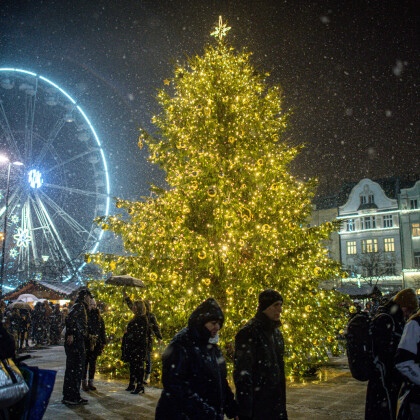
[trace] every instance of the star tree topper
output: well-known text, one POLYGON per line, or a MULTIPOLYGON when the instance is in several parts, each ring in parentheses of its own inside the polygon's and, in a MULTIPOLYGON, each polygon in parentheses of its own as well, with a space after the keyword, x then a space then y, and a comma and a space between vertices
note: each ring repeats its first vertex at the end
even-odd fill
POLYGON ((215 31, 211 33, 211 36, 214 36, 219 38, 219 40, 222 40, 224 36, 226 36, 228 31, 232 28, 231 27, 227 27, 225 23, 222 22, 222 16, 219 16, 219 26, 215 27, 215 31))

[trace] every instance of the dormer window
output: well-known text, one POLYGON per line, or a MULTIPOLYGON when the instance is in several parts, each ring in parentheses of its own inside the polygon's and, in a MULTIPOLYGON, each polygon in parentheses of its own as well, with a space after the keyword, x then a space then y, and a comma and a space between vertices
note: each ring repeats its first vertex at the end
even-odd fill
POLYGON ((374 196, 373 194, 369 194, 368 199, 368 203, 374 203, 374 196))
POLYGON ((361 195, 360 198, 360 204, 366 204, 367 202, 366 197, 365 195, 361 195))

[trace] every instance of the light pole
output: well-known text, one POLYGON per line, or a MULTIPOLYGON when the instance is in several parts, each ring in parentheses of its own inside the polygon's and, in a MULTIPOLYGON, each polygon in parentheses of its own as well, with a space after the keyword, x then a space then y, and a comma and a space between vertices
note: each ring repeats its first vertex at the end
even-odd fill
POLYGON ((4 272, 5 254, 5 247, 7 235, 7 226, 8 210, 9 190, 11 167, 13 165, 23 166, 23 162, 12 162, 5 156, 0 155, 0 163, 7 163, 8 165, 7 182, 6 186, 5 207, 5 211, 3 233, 2 253, 1 256, 0 280, 0 300, 3 296, 3 276, 4 272))

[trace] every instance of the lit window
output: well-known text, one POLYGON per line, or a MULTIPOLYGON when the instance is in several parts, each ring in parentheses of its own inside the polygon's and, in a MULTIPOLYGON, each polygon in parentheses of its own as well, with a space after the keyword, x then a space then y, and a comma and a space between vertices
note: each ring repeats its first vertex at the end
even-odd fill
POLYGON ((417 209, 418 207, 418 200, 416 199, 410 199, 410 209, 417 209))
POLYGON ((368 253, 377 252, 378 249, 377 244, 377 239, 367 239, 361 241, 362 249, 362 253, 368 253))
POLYGON ((414 267, 416 268, 420 268, 420 252, 414 252, 414 267))
POLYGON ((347 244, 347 254, 349 255, 353 255, 357 253, 356 248, 356 241, 348 241, 347 244))
POLYGON ((412 223, 412 237, 420 237, 420 223, 412 223))
POLYGON ((384 238, 384 251, 387 252, 394 252, 395 250, 395 245, 394 238, 392 237, 390 238, 384 238))
POLYGON ((366 217, 362 217, 361 220, 361 229, 364 230, 368 229, 372 229, 376 228, 376 223, 375 216, 370 216, 366 217))
POLYGON ((384 228, 388 227, 392 227, 393 225, 393 216, 391 215, 384 215, 383 218, 383 226, 384 228))
POLYGON ((385 271, 386 275, 395 275, 396 273, 396 264, 392 262, 389 262, 385 263, 385 271))
POLYGON ((354 231, 355 229, 355 219, 347 219, 346 222, 346 231, 354 231))

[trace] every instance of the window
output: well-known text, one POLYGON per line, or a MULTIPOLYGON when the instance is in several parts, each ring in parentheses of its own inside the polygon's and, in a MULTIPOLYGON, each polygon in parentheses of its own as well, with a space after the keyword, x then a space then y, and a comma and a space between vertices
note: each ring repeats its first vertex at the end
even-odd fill
POLYGON ((416 268, 420 268, 420 252, 414 252, 414 267, 416 268))
POLYGON ((366 196, 362 195, 360 197, 360 204, 366 204, 367 200, 366 201, 366 196))
POLYGON ((371 193, 368 197, 368 203, 374 203, 374 195, 372 194, 371 193))
POLYGON ((384 238, 384 251, 387 252, 394 252, 395 250, 395 245, 394 238, 392 237, 390 238, 384 238))
POLYGON ((357 253, 356 248, 356 241, 347 241, 347 255, 353 255, 357 253))
POLYGON ((347 219, 346 222, 346 231, 354 231, 355 229, 355 219, 347 219))
POLYGON ((362 217, 361 220, 361 229, 363 230, 368 229, 372 229, 376 228, 376 223, 375 216, 370 216, 366 217, 362 217))
POLYGON ((377 243, 377 239, 367 239, 361 241, 362 249, 362 253, 368 253, 377 252, 378 250, 377 243))
POLYGON ((395 275, 396 273, 396 264, 393 262, 386 262, 385 265, 385 274, 388 275, 395 275))
POLYGON ((420 223, 412 223, 411 228, 412 226, 412 237, 420 237, 420 223))
POLYGON ((383 227, 385 228, 394 226, 393 225, 393 216, 391 215, 384 215, 383 218, 383 227))
POLYGON ((410 199, 410 209, 417 209, 418 207, 418 200, 416 199, 410 199))

